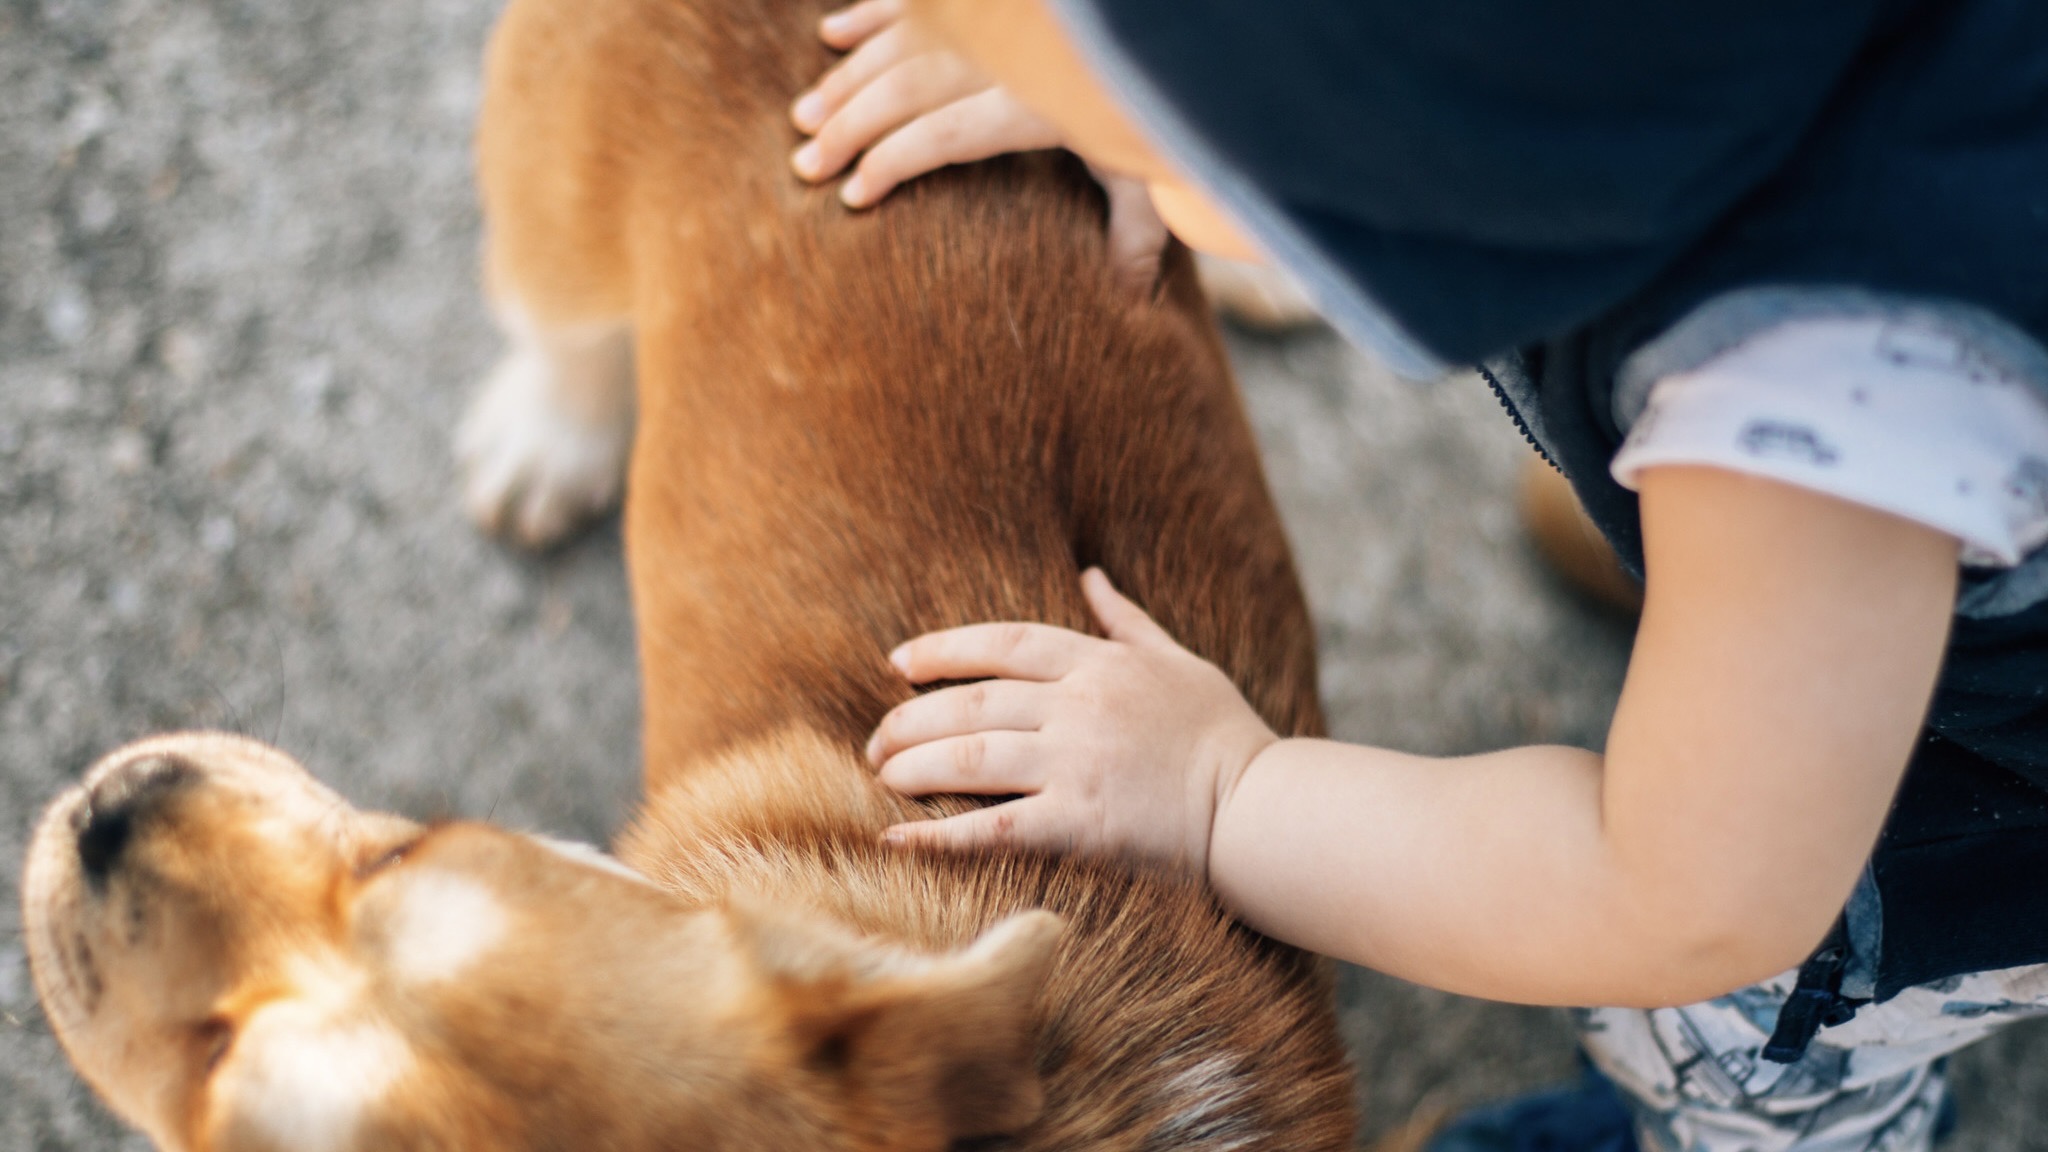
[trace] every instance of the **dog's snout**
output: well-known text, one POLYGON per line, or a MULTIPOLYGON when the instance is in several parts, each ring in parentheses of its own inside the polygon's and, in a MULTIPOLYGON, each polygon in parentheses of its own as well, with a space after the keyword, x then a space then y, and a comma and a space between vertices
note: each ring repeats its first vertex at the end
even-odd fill
POLYGON ((161 755, 146 755, 112 769, 91 786, 82 805, 73 815, 79 861, 88 879, 103 882, 132 838, 136 827, 169 796, 196 776, 189 766, 174 758, 161 755))

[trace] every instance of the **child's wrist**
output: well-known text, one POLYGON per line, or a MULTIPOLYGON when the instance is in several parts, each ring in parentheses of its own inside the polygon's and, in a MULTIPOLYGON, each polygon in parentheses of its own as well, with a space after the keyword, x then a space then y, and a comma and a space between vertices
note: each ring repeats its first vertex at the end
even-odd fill
POLYGON ((1203 847, 1203 879, 1213 887, 1212 870, 1218 830, 1222 825, 1242 782, 1262 759, 1266 759, 1289 740, 1281 738, 1263 724, 1259 724, 1255 733, 1247 734, 1237 746, 1237 753, 1220 758, 1212 786, 1214 790, 1203 847))

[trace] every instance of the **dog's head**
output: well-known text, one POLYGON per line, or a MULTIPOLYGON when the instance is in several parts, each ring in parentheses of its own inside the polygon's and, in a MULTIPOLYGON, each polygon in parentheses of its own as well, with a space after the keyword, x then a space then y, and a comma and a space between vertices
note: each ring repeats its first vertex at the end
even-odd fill
POLYGON ((472 823, 431 826, 354 809, 275 750, 228 735, 183 735, 145 741, 109 755, 45 813, 31 845, 22 900, 33 973, 51 1024, 79 1069, 113 1107, 166 1149, 254 1152, 496 1148, 940 1149, 956 1138, 1016 1130, 1039 1111, 1032 1019, 1061 925, 1045 912, 1012 917, 954 954, 927 955, 858 937, 814 915, 760 906, 687 907, 601 854, 472 823))

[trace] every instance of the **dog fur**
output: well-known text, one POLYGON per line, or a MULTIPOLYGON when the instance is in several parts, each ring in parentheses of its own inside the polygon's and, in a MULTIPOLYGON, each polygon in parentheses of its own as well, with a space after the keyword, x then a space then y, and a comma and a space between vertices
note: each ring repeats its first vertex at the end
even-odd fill
POLYGON ((1276 514, 1186 252, 1169 252, 1156 293, 1133 298, 1107 266, 1100 196, 1071 159, 1037 154, 941 173, 856 216, 787 176, 787 100, 829 62, 812 34, 821 6, 789 0, 512 0, 491 45, 479 163, 489 226, 487 286, 513 346, 460 433, 471 513, 514 539, 544 544, 613 497, 633 437, 626 529, 645 695, 646 807, 619 841, 619 859, 471 823, 429 827, 349 807, 276 751, 218 734, 165 737, 112 753, 44 816, 25 873, 26 936, 38 989, 66 1051, 104 1099, 167 1150, 720 1149, 1317 1150, 1350 1146, 1350 1092, 1324 964, 1237 926, 1196 883, 1113 859, 889 851, 877 837, 891 822, 961 810, 967 799, 914 803, 879 787, 858 751, 878 719, 909 694, 882 654, 918 631, 992 618, 1088 626, 1077 573, 1097 563, 1185 643, 1226 670, 1279 732, 1318 734, 1312 633, 1276 514))

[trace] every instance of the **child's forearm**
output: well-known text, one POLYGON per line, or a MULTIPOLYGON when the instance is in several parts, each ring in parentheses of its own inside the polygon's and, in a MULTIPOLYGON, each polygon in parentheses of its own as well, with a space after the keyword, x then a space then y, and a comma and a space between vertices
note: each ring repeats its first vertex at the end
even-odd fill
POLYGON ((1645 475, 1643 513, 1651 580, 1634 656, 1603 757, 1571 748, 1533 747, 1444 761, 1325 742, 1289 741, 1267 747, 1222 791, 1211 828, 1209 874, 1219 893, 1252 923, 1278 936, 1440 988, 1523 1002, 1619 1005, 1681 1003, 1723 993, 1799 963, 1827 931, 1866 860, 1914 742, 1940 662, 1956 585, 1956 542, 1929 529, 1824 497, 1709 469, 1665 468, 1645 475))
MULTIPOLYGON (((1719 901, 1681 896, 1657 861, 1636 861, 1615 848, 1601 815, 1601 757, 1572 747, 1531 747, 1467 758, 1441 760, 1324 741, 1290 740, 1271 746, 1252 763, 1218 813, 1210 848, 1210 880, 1223 899, 1251 924, 1280 938, 1438 988, 1517 1002, 1568 1004, 1660 1004, 1699 1000, 1797 964, 1828 926, 1826 904, 1808 933, 1757 933, 1755 920, 1731 925, 1701 911, 1719 901)), ((1672 828, 1669 844, 1680 855, 1689 836, 1672 828)))
POLYGON ((1005 804, 888 829, 891 842, 962 847, 993 844, 1128 852, 1192 866, 1251 923, 1277 936, 1441 988, 1522 1002, 1622 1005, 1674 1004, 1720 994, 1798 963, 1824 935, 1868 856, 1918 734, 1942 659, 1957 580, 1957 541, 1924 526, 1811 493, 1712 469, 1668 466, 1644 474, 1642 504, 1650 582, 1635 652, 1603 756, 1544 746, 1444 761, 1318 741, 1278 741, 1221 671, 1181 647, 1096 571, 1082 581, 1105 637, 1026 623, 976 625, 917 638, 890 657, 912 683, 993 678, 918 695, 885 717, 868 749, 884 784, 909 793, 1022 794, 1005 804))

